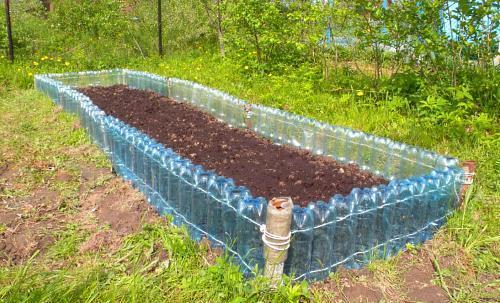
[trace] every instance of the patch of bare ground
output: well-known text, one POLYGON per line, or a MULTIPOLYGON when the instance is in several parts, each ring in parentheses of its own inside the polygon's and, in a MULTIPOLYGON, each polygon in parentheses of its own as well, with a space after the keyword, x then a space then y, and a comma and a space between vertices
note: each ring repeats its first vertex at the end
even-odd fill
POLYGON ((313 290, 321 290, 328 294, 326 300, 333 302, 380 302, 383 298, 383 294, 378 288, 373 286, 373 274, 366 269, 360 270, 348 270, 341 267, 333 277, 324 281, 313 284, 313 290))
POLYGON ((434 303, 449 302, 449 296, 443 289, 434 282, 436 278, 436 271, 433 264, 433 257, 427 249, 422 249, 416 254, 412 254, 407 252, 403 253, 397 261, 400 274, 403 280, 403 285, 405 288, 406 295, 409 302, 425 302, 434 303))
MULTIPOLYGON (((27 196, 22 198, 14 197, 0 199, 0 266, 21 263, 37 252, 42 255, 55 240, 54 233, 63 230, 68 223, 78 223, 78 227, 91 236, 79 247, 81 252, 105 251, 110 252, 117 250, 120 246, 124 237, 139 230, 142 224, 155 222, 161 219, 144 199, 142 195, 122 180, 114 175, 108 170, 81 164, 79 177, 78 200, 72 212, 60 207, 63 197, 50 185, 59 182, 69 182, 73 177, 70 173, 62 169, 56 172, 50 180, 27 196)), ((18 176, 18 168, 3 168, 1 172, 0 183, 9 188, 15 188, 18 176)))
POLYGON ((80 250, 85 252, 104 249, 113 251, 119 248, 124 237, 130 234, 138 231, 143 224, 157 222, 160 218, 144 199, 143 195, 136 191, 128 184, 118 178, 114 178, 108 182, 106 186, 102 186, 90 192, 82 201, 82 210, 79 215, 83 221, 87 221, 92 225, 87 228, 95 230, 100 227, 105 227, 105 230, 98 230, 91 235, 87 241, 83 243, 80 250))
POLYGON ((352 270, 340 269, 329 279, 323 282, 313 284, 313 291, 324 292, 331 294, 326 301, 333 302, 450 302, 450 295, 441 287, 436 282, 437 275, 436 270, 433 264, 433 255, 425 245, 422 249, 414 252, 404 252, 390 261, 386 262, 376 261, 366 269, 358 270, 352 270))

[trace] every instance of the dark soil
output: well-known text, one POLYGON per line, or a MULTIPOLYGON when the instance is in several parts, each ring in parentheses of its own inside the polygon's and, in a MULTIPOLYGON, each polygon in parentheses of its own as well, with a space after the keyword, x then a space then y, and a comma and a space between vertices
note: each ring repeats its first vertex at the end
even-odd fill
POLYGON ((326 201, 335 194, 347 194, 355 187, 363 188, 388 183, 384 179, 360 170, 356 165, 342 165, 330 158, 313 155, 307 151, 295 148, 275 145, 270 141, 258 136, 252 131, 233 128, 188 104, 177 102, 149 91, 130 89, 125 86, 113 86, 111 87, 88 87, 79 90, 92 99, 94 103, 108 114, 114 116, 139 129, 166 146, 171 148, 182 156, 190 159, 193 163, 202 165, 206 168, 215 171, 219 174, 234 179, 236 184, 246 186, 256 196, 262 196, 268 199, 280 196, 290 196, 296 204, 305 205, 309 202, 320 200, 326 201))

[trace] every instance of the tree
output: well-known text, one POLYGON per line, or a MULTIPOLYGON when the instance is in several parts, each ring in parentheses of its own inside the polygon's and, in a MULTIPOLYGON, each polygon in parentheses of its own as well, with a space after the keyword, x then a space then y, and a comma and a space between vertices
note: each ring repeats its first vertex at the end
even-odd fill
POLYGON ((223 27, 224 15, 227 1, 221 0, 201 0, 209 21, 210 25, 216 32, 221 56, 225 56, 224 31, 223 27))

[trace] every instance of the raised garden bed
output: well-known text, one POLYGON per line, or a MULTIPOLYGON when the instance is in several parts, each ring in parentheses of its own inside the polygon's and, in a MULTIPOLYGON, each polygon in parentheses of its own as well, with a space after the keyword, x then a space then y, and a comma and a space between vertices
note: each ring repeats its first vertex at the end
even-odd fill
POLYGON ((160 212, 173 215, 175 223, 187 225, 193 238, 208 237, 214 244, 226 247, 246 272, 263 267, 264 260, 261 227, 266 217, 267 200, 276 196, 291 196, 297 204, 293 209, 291 241, 284 272, 297 278, 322 279, 339 266, 360 267, 374 257, 385 257, 398 252, 408 243, 417 244, 429 239, 459 202, 460 181, 463 175, 457 160, 404 144, 345 128, 333 126, 263 106, 251 105, 221 92, 187 81, 164 78, 150 74, 125 70, 108 71, 35 76, 36 87, 70 112, 76 113, 91 136, 110 156, 116 171, 126 179, 131 180, 160 212), (134 90, 128 88, 146 89, 156 93, 134 90), (86 86, 114 86, 108 88, 86 86))
POLYGON ((252 130, 234 128, 189 104, 174 101, 150 91, 133 89, 123 86, 82 88, 78 90, 90 98, 92 102, 106 113, 138 129, 165 146, 171 148, 179 155, 190 160, 194 165, 200 165, 209 170, 214 170, 217 174, 233 179, 235 184, 247 187, 253 195, 265 197, 268 201, 277 196, 290 196, 293 202, 306 207, 308 203, 320 200, 327 201, 335 194, 348 195, 354 187, 363 188, 387 183, 387 181, 366 171, 362 171, 354 164, 341 164, 330 157, 314 155, 309 151, 283 145, 278 145, 257 135, 252 130))

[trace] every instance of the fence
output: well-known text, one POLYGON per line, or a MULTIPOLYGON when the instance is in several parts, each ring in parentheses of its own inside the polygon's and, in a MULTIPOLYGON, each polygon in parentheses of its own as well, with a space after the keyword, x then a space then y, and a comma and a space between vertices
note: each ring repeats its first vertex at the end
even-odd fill
POLYGON ((249 128, 278 144, 285 144, 309 150, 315 154, 330 157, 342 163, 355 163, 363 169, 390 180, 389 184, 363 189, 355 188, 347 196, 335 195, 328 201, 313 201, 306 207, 294 206, 292 217, 292 236, 284 271, 296 279, 321 280, 341 265, 348 268, 358 268, 375 258, 384 258, 404 249, 407 243, 418 244, 430 239, 435 231, 445 222, 447 215, 459 204, 459 190, 464 173, 458 166, 458 160, 408 145, 339 126, 333 126, 276 109, 248 103, 224 93, 189 81, 122 69, 105 71, 42 75, 36 75, 35 82, 37 89, 45 93, 68 112, 76 114, 91 137, 109 156, 117 173, 134 184, 160 213, 172 215, 176 225, 186 225, 193 239, 198 240, 205 236, 215 245, 228 250, 245 273, 253 273, 262 269, 264 264, 262 226, 266 220, 267 200, 254 196, 243 186, 192 163, 138 130, 105 113, 94 105, 90 99, 73 88, 94 85, 107 86, 117 84, 127 85, 132 88, 151 90, 179 101, 190 103, 234 127, 249 128))

